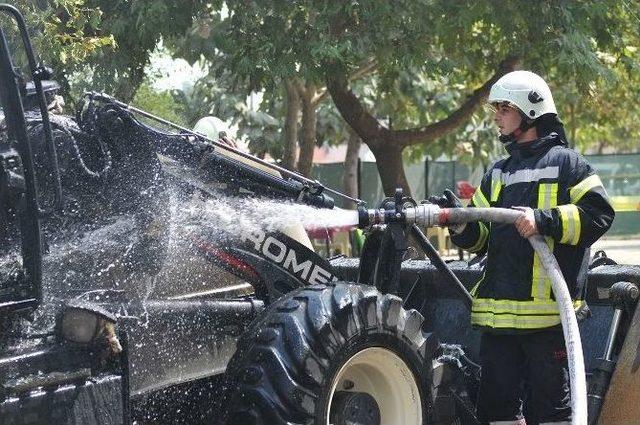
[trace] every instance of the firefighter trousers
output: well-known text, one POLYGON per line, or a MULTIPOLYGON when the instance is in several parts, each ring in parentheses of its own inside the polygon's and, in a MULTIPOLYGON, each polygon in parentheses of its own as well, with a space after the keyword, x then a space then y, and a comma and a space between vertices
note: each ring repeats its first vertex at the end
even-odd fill
POLYGON ((526 416, 528 425, 550 423, 560 423, 571 420, 570 390, 568 364, 563 334, 561 329, 552 329, 513 334, 500 334, 484 332, 481 338, 480 349, 480 358, 482 370, 477 409, 480 423, 520 421, 526 416))

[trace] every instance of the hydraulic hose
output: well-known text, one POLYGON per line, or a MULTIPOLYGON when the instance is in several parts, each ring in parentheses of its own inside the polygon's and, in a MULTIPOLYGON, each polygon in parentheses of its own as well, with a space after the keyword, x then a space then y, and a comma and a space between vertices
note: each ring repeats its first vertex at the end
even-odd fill
MULTIPOLYGON (((541 235, 535 235, 528 238, 534 250, 538 253, 542 265, 551 280, 553 292, 558 305, 567 353, 570 378, 572 421, 572 425, 587 425, 587 390, 584 360, 580 334, 572 300, 560 268, 552 252, 541 235)), ((513 224, 517 218, 525 213, 521 211, 503 208, 453 208, 449 209, 441 209, 438 219, 443 224, 459 224, 476 221, 507 223, 513 224)))
MULTIPOLYGON (((552 283, 552 289, 557 302, 567 351, 570 379, 572 418, 572 425, 587 425, 587 391, 584 359, 580 335, 572 300, 560 268, 552 252, 541 235, 535 235, 528 238, 534 250, 538 253, 541 263, 552 283)), ((518 210, 502 208, 441 208, 433 204, 422 204, 415 207, 404 208, 402 212, 379 210, 359 210, 360 226, 367 226, 373 224, 381 224, 393 221, 400 221, 424 227, 443 226, 453 224, 460 224, 480 221, 512 224, 525 213, 518 210)))

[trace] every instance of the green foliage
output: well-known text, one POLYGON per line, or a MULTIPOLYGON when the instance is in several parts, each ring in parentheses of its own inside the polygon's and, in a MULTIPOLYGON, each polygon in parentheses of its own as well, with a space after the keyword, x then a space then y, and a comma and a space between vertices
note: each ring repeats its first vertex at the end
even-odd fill
MULTIPOLYGON (((579 146, 585 146, 602 137, 613 138, 625 132, 616 120, 603 115, 599 107, 604 95, 624 102, 634 94, 612 89, 632 79, 630 72, 622 69, 637 67, 638 56, 629 54, 628 46, 638 46, 638 19, 632 8, 632 3, 609 0, 598 2, 570 2, 514 0, 497 4, 493 1, 405 0, 390 2, 385 0, 357 1, 262 0, 258 1, 228 1, 226 18, 215 8, 198 21, 201 29, 208 22, 217 27, 210 31, 191 30, 200 45, 210 40, 218 65, 232 71, 237 81, 250 87, 272 87, 283 79, 294 75, 320 83, 334 73, 351 74, 365 61, 374 58, 378 65, 378 75, 356 90, 373 115, 399 129, 424 126, 444 118, 462 103, 468 94, 491 75, 499 61, 510 55, 521 57, 522 67, 539 73, 549 80, 556 94, 561 113, 569 125, 586 129, 575 134, 579 146), (617 65, 613 66, 607 58, 614 58, 617 65)), ((466 152, 470 160, 485 162, 486 146, 493 146, 494 133, 489 116, 484 110, 478 110, 475 116, 453 135, 444 137, 426 149, 417 147, 409 155, 466 152)), ((632 108, 627 108, 631 123, 638 115, 632 108)))
POLYGON ((92 79, 91 83, 95 90, 107 91, 126 101, 131 99, 144 78, 144 68, 148 64, 150 55, 161 40, 183 35, 192 24, 195 15, 206 6, 206 2, 195 0, 188 0, 177 2, 168 2, 159 0, 116 1, 106 0, 85 0, 92 7, 99 8, 104 12, 101 33, 111 35, 115 40, 117 48, 111 51, 103 51, 91 57, 88 64, 92 72, 92 79))
MULTIPOLYGON (((100 8, 87 6, 85 0, 54 0, 46 2, 35 2, 27 0, 18 0, 12 4, 23 13, 32 39, 34 49, 43 62, 52 66, 56 71, 56 78, 65 83, 65 76, 77 69, 91 56, 101 51, 113 49, 115 45, 114 37, 110 34, 101 34, 100 30, 103 17, 103 13, 100 8)), ((13 45, 18 46, 17 31, 9 35, 13 40, 13 45)), ((25 59, 19 56, 19 63, 26 63, 25 59)))
POLYGON ((190 124, 185 117, 183 106, 179 102, 175 100, 173 95, 168 91, 159 92, 153 89, 150 82, 146 81, 141 84, 132 101, 133 105, 141 109, 182 126, 189 126, 190 124))
POLYGON ((73 97, 77 97, 86 89, 108 92, 125 101, 131 100, 144 79, 144 70, 151 54, 161 40, 181 36, 192 26, 194 16, 210 6, 209 2, 194 0, 171 2, 160 0, 114 1, 108 0, 50 0, 38 2, 18 0, 16 6, 25 13, 28 24, 33 30, 36 49, 57 72, 56 77, 73 97), (69 77, 74 85, 70 93, 69 77))
MULTIPOLYGON (((237 122, 241 133, 252 140, 252 150, 278 155, 278 143, 283 114, 280 85, 283 79, 294 76, 321 86, 330 74, 352 75, 365 61, 376 60, 376 75, 353 83, 354 91, 374 116, 394 129, 421 127, 445 118, 466 99, 467 95, 491 75, 497 63, 508 55, 522 57, 522 67, 538 72, 550 81, 561 116, 577 146, 583 150, 595 145, 632 149, 639 135, 635 125, 639 117, 635 105, 640 85, 638 69, 639 21, 634 2, 607 0, 596 2, 570 2, 513 0, 496 5, 495 1, 404 0, 334 1, 322 0, 251 0, 166 2, 159 0, 116 2, 104 0, 52 0, 40 2, 17 0, 34 32, 37 51, 59 71, 58 77, 74 75, 75 96, 85 89, 104 90, 123 99, 146 103, 190 125, 207 113, 237 122), (154 94, 144 82, 144 70, 151 53, 161 40, 177 55, 206 63, 211 74, 188 92, 173 92, 174 107, 167 93, 154 94), (253 90, 266 90, 259 111, 248 107, 244 99, 253 90)), ((486 161, 487 151, 494 149, 495 135, 488 112, 481 108, 461 129, 426 146, 413 146, 406 154, 408 158, 456 153, 469 162, 486 161)), ((329 101, 318 108, 318 140, 335 143, 346 139, 344 124, 329 101)))
POLYGON ((104 14, 100 8, 89 8, 84 6, 84 0, 59 0, 53 3, 53 8, 45 10, 41 16, 41 21, 43 28, 43 36, 39 38, 39 51, 54 55, 51 59, 65 65, 73 66, 81 63, 94 53, 103 49, 115 47, 115 40, 111 34, 97 35, 104 14))

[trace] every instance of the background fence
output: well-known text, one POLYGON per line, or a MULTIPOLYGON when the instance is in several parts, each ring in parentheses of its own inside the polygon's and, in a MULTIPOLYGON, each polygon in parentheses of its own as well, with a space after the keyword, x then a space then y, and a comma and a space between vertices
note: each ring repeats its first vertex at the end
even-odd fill
MULTIPOLYGON (((617 215, 609 235, 640 235, 640 154, 614 154, 612 155, 584 155, 597 171, 612 201, 617 215)), ((405 170, 414 199, 421 200, 432 194, 441 194, 444 189, 455 189, 458 182, 466 181, 474 186, 478 185, 484 172, 481 167, 472 167, 453 161, 426 161, 424 162, 405 165, 405 170)), ((385 197, 375 162, 360 162, 359 167, 360 197, 370 206, 376 206, 385 197)), ((342 190, 343 163, 315 165, 315 177, 327 186, 342 190)))

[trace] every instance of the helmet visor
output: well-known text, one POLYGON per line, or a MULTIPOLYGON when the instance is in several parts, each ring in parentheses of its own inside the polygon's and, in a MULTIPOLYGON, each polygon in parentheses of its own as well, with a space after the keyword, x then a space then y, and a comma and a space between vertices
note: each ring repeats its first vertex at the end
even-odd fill
POLYGON ((506 109, 514 109, 519 110, 519 108, 514 104, 508 101, 498 101, 496 102, 488 103, 487 106, 491 112, 496 113, 501 110, 503 111, 506 109))

